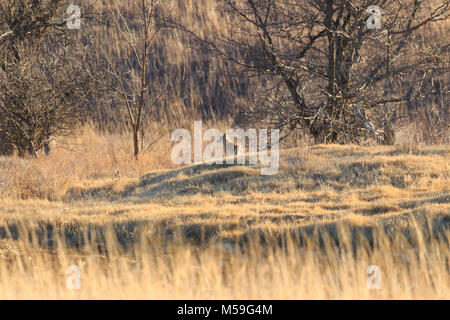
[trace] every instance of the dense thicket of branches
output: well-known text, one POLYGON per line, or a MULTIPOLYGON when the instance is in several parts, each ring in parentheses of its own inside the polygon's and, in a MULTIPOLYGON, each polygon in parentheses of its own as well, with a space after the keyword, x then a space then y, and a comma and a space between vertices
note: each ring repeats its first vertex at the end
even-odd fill
POLYGON ((85 71, 87 66, 83 62, 85 54, 74 38, 74 34, 70 33, 63 18, 68 5, 68 1, 58 0, 45 1, 23 0, 0 1, 0 67, 0 130, 3 143, 14 146, 21 157, 27 154, 35 156, 38 151, 43 148, 46 139, 55 134, 68 134, 77 123, 82 113, 82 109, 87 103, 92 90, 90 80, 85 71))
POLYGON ((296 128, 306 128, 317 142, 364 142, 369 136, 388 144, 393 143, 393 122, 396 116, 394 112, 396 105, 403 103, 411 105, 412 97, 430 95, 429 88, 424 90, 424 82, 432 81, 434 76, 442 86, 444 78, 442 72, 448 64, 448 40, 441 38, 445 42, 431 42, 424 38, 424 31, 434 23, 448 19, 450 10, 449 0, 433 1, 380 1, 354 0, 350 1, 322 0, 223 0, 217 2, 217 10, 233 18, 227 29, 215 27, 215 23, 205 26, 211 32, 203 33, 181 20, 173 25, 187 32, 212 54, 238 65, 241 73, 259 76, 261 86, 253 110, 246 110, 247 120, 261 121, 290 133, 296 128), (367 10, 372 4, 381 7, 382 28, 373 30, 367 26, 369 15, 367 10))

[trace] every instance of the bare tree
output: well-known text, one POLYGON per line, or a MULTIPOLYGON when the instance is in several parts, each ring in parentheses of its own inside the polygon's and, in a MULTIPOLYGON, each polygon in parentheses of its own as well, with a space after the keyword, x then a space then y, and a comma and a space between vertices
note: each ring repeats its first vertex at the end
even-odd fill
POLYGON ((114 95, 118 96, 122 101, 126 109, 129 126, 131 130, 133 143, 133 155, 137 159, 143 145, 139 142, 144 138, 145 130, 144 125, 165 93, 168 88, 163 89, 159 82, 162 77, 152 58, 157 52, 158 47, 154 43, 163 28, 165 19, 158 0, 134 0, 131 7, 118 7, 104 15, 108 31, 108 37, 117 41, 116 46, 112 48, 104 45, 102 39, 98 39, 98 45, 101 51, 100 58, 103 62, 108 81, 108 85, 114 95))
POLYGON ((405 1, 327 0, 218 0, 216 10, 224 16, 231 16, 229 30, 215 28, 214 23, 198 28, 208 28, 209 33, 200 33, 195 25, 188 25, 182 20, 172 22, 174 26, 191 34, 201 46, 222 59, 235 63, 243 73, 260 77, 262 88, 255 100, 255 107, 245 112, 248 119, 268 122, 273 126, 283 130, 286 136, 296 128, 307 128, 317 142, 362 142, 371 136, 389 144, 393 142, 392 114, 388 108, 395 104, 408 102, 408 90, 416 86, 414 74, 436 66, 448 48, 448 44, 437 44, 414 56, 411 52, 417 52, 417 38, 422 30, 431 24, 447 19, 450 11, 450 2, 446 0, 433 1, 413 0, 405 1), (366 23, 373 13, 366 10, 372 5, 376 5, 381 11, 381 29, 374 28, 366 23))

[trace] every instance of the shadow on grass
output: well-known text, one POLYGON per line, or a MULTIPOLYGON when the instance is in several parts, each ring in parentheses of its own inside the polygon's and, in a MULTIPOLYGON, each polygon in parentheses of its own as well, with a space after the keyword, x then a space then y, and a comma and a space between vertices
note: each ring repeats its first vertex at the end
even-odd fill
POLYGON ((139 182, 125 187, 120 192, 114 191, 114 182, 99 187, 87 189, 73 188, 69 189, 64 198, 66 202, 88 199, 106 199, 112 201, 124 201, 147 202, 156 199, 170 199, 178 196, 198 194, 206 194, 210 195, 222 191, 226 191, 238 195, 242 194, 248 191, 251 185, 256 187, 258 191, 262 192, 266 191, 269 192, 274 188, 270 183, 280 178, 275 176, 261 176, 259 169, 251 166, 229 165, 214 165, 201 164, 161 173, 150 173, 141 177, 139 182))
POLYGON ((313 247, 326 253, 326 248, 351 249, 355 254, 362 245, 369 249, 402 243, 415 247, 418 243, 417 226, 424 241, 429 242, 436 239, 449 246, 450 216, 442 216, 428 217, 423 214, 412 213, 408 216, 400 216, 388 219, 374 226, 355 226, 338 220, 323 224, 299 225, 287 228, 271 230, 260 227, 250 227, 235 236, 222 236, 222 231, 233 231, 241 229, 239 224, 209 223, 189 222, 188 215, 184 221, 168 218, 160 221, 134 220, 127 222, 103 224, 91 224, 71 223, 63 225, 56 225, 43 221, 32 226, 23 223, 13 222, 0 227, 0 239, 9 239, 25 245, 30 244, 32 248, 38 247, 43 249, 54 250, 61 246, 71 250, 82 252, 86 250, 107 256, 110 250, 133 253, 136 247, 152 249, 157 246, 163 251, 168 247, 187 244, 200 248, 205 248, 212 244, 226 246, 235 250, 248 248, 256 243, 264 250, 274 246, 284 249, 290 249, 285 244, 289 242, 299 249, 313 247))

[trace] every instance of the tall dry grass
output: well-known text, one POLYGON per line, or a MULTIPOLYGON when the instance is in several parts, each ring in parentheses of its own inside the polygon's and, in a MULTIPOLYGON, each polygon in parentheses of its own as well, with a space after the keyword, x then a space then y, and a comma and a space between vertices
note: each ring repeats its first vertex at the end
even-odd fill
POLYGON ((170 146, 169 135, 149 146, 150 142, 144 144, 145 148, 136 161, 132 156, 131 144, 132 138, 126 134, 99 134, 98 131, 89 126, 85 126, 72 136, 55 138, 52 142, 52 151, 50 156, 39 155, 37 159, 13 157, 0 157, 0 193, 2 197, 23 198, 21 199, 36 198, 54 200, 61 199, 69 188, 87 181, 103 183, 121 178, 138 177, 151 170, 161 169, 163 167, 170 168, 170 146))
POLYGON ((77 248, 69 248, 65 234, 54 235, 52 243, 42 242, 48 234, 40 238, 32 232, 29 225, 20 225, 16 231, 19 238, 33 235, 30 242, 14 243, 2 240, 0 244, 0 298, 5 299, 248 299, 446 299, 450 298, 449 234, 448 230, 437 238, 425 227, 426 221, 412 224, 407 233, 391 233, 376 229, 371 236, 359 234, 354 238, 350 237, 352 233, 348 226, 340 225, 335 236, 317 228, 307 235, 301 233, 280 235, 268 234, 255 235, 238 244, 211 243, 200 246, 191 245, 178 234, 173 234, 172 240, 163 239, 150 231, 138 233, 139 242, 125 247, 115 236, 115 232, 111 228, 102 234, 82 232, 78 240, 84 243, 77 248), (67 285, 68 278, 67 269, 71 265, 80 266, 80 290, 71 290, 67 285), (369 289, 367 268, 374 264, 380 268, 380 289, 369 289))

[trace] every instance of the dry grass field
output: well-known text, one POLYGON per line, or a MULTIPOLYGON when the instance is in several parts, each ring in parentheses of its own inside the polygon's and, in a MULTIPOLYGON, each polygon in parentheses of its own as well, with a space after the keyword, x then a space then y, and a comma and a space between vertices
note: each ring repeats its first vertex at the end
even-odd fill
POLYGON ((450 299, 450 148, 446 146, 420 146, 407 143, 391 147, 336 145, 301 146, 281 150, 279 174, 263 177, 256 166, 219 166, 197 165, 176 168, 171 163, 166 141, 162 141, 137 161, 130 159, 126 136, 99 136, 93 130, 85 129, 74 139, 57 141, 51 156, 34 159, 0 158, 0 299, 101 299, 106 298, 135 299, 450 299), (81 267, 81 290, 68 290, 66 269, 72 265, 81 267), (380 268, 380 290, 368 290, 367 267, 374 264, 380 268))
POLYGON ((366 10, 364 1, 255 1, 219 1, 213 0, 117 1, 79 0, 81 29, 64 28, 67 0, 0 0, 0 155, 0 194, 0 299, 450 299, 450 163, 449 54, 450 0, 404 1, 382 1, 382 30, 367 30, 363 19, 379 15, 366 10), (211 128, 281 129, 280 168, 276 175, 261 175, 260 165, 175 165, 171 158, 171 135, 177 127, 191 129, 194 121, 202 120, 204 131, 211 128))

